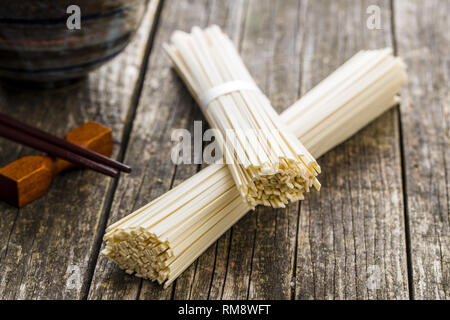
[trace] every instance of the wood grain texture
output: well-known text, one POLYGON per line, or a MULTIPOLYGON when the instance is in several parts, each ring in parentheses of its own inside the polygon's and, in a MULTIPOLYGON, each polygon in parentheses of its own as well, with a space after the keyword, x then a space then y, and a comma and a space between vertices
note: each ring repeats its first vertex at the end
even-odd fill
MULTIPOLYGON (((318 160, 323 172, 320 178, 322 189, 320 193, 312 193, 308 201, 302 202, 298 235, 295 299, 408 299, 407 264, 403 215, 401 168, 401 160, 397 111, 390 111, 350 140, 318 160)), ((390 2, 383 1, 308 1, 302 9, 301 24, 305 34, 302 64, 302 93, 306 92, 360 50, 392 46, 390 15, 390 2), (381 29, 370 30, 366 24, 367 17, 366 10, 370 5, 377 5, 381 10, 381 29)))
POLYGON ((394 0, 395 25, 398 53, 405 59, 409 70, 409 84, 402 93, 403 101, 401 112, 401 120, 403 137, 404 165, 406 189, 406 212, 410 235, 410 252, 412 271, 412 285, 414 299, 450 299, 450 229, 449 225, 450 163, 449 135, 450 113, 450 1, 406 1, 394 0))
MULTIPOLYGON (((113 181, 96 173, 85 171, 74 171, 57 177, 47 195, 21 210, 0 203, 0 293, 1 299, 74 299, 81 298, 90 278, 89 267, 92 258, 96 253, 96 236, 100 228, 107 193, 113 181)), ((1 111, 62 137, 69 130, 92 119, 113 129, 115 142, 115 156, 118 156, 127 115, 132 105, 133 97, 137 84, 154 13, 151 7, 147 13, 143 25, 133 42, 120 57, 89 76, 87 80, 75 87, 49 91, 27 91, 22 89, 0 88, 0 107, 1 111)), ((2 140, 0 143, 1 167, 21 156, 36 153, 19 145, 2 140)))

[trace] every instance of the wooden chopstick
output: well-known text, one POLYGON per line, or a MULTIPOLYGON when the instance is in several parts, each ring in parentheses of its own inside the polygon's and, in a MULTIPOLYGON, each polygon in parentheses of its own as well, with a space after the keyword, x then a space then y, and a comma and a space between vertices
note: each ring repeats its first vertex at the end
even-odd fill
POLYGON ((0 135, 11 140, 44 152, 56 157, 66 160, 81 167, 91 169, 100 173, 113 177, 117 177, 119 173, 117 170, 96 162, 74 153, 68 150, 55 145, 36 137, 9 126, 4 125, 3 122, 0 122, 0 135))
POLYGON ((100 164, 111 167, 123 172, 130 173, 132 168, 122 163, 104 156, 100 154, 71 143, 63 139, 59 138, 39 129, 28 125, 13 118, 5 114, 0 113, 0 122, 4 125, 15 129, 28 134, 28 135, 33 136, 41 140, 46 141, 51 144, 58 146, 63 149, 70 151, 74 154, 77 154, 86 158, 94 161, 100 164))

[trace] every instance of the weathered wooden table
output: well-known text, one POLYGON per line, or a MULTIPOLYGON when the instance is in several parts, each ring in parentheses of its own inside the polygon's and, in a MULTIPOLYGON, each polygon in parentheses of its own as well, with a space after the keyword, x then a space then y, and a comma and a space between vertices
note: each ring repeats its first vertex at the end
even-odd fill
MULTIPOLYGON (((92 172, 73 171, 58 177, 47 195, 21 210, 0 203, 0 297, 4 299, 399 299, 450 299, 449 179, 450 175, 449 125, 450 105, 450 0, 291 1, 251 0, 153 0, 140 31, 130 47, 117 59, 93 74, 81 86, 51 91, 29 91, 0 88, 0 110, 61 136, 68 130, 89 120, 94 120, 114 128, 115 157, 131 165, 134 172, 115 181, 92 172), (278 111, 282 111, 359 50, 391 46, 408 63, 410 81, 403 91, 401 107, 389 112, 347 142, 321 158, 323 190, 319 193, 312 193, 306 201, 283 210, 260 208, 245 217, 202 255, 172 286, 165 290, 156 284, 127 275, 114 264, 99 256, 105 227, 162 194, 199 170, 198 166, 174 166, 170 160, 170 134, 173 128, 192 128, 194 120, 203 120, 201 113, 172 68, 161 46, 175 29, 189 30, 194 25, 206 26, 213 23, 220 25, 237 43, 247 65, 278 111), (371 4, 381 7, 381 29, 369 28, 367 9, 371 4)), ((0 144, 1 166, 34 151, 1 139, 0 144)))

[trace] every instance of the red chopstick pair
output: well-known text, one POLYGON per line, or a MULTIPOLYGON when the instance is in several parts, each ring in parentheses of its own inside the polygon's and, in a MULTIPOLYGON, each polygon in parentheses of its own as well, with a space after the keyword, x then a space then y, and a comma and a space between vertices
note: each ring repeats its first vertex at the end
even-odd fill
POLYGON ((25 145, 53 156, 66 160, 83 168, 91 169, 100 173, 113 177, 117 177, 120 171, 130 173, 131 169, 129 166, 99 154, 71 143, 65 140, 52 135, 46 132, 23 123, 7 115, 0 113, 0 136, 25 145))

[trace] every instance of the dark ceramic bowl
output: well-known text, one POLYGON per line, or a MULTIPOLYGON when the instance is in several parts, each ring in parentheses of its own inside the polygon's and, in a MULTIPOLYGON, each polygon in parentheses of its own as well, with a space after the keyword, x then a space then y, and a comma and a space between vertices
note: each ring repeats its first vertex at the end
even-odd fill
POLYGON ((69 81, 83 77, 90 71, 100 66, 120 53, 127 45, 140 24, 147 5, 148 0, 21 0, 17 1, 1 1, 0 10, 0 78, 15 81, 22 81, 39 85, 69 81), (67 26, 67 21, 71 14, 67 12, 67 8, 72 5, 77 5, 81 10, 81 29, 70 30, 67 26))

